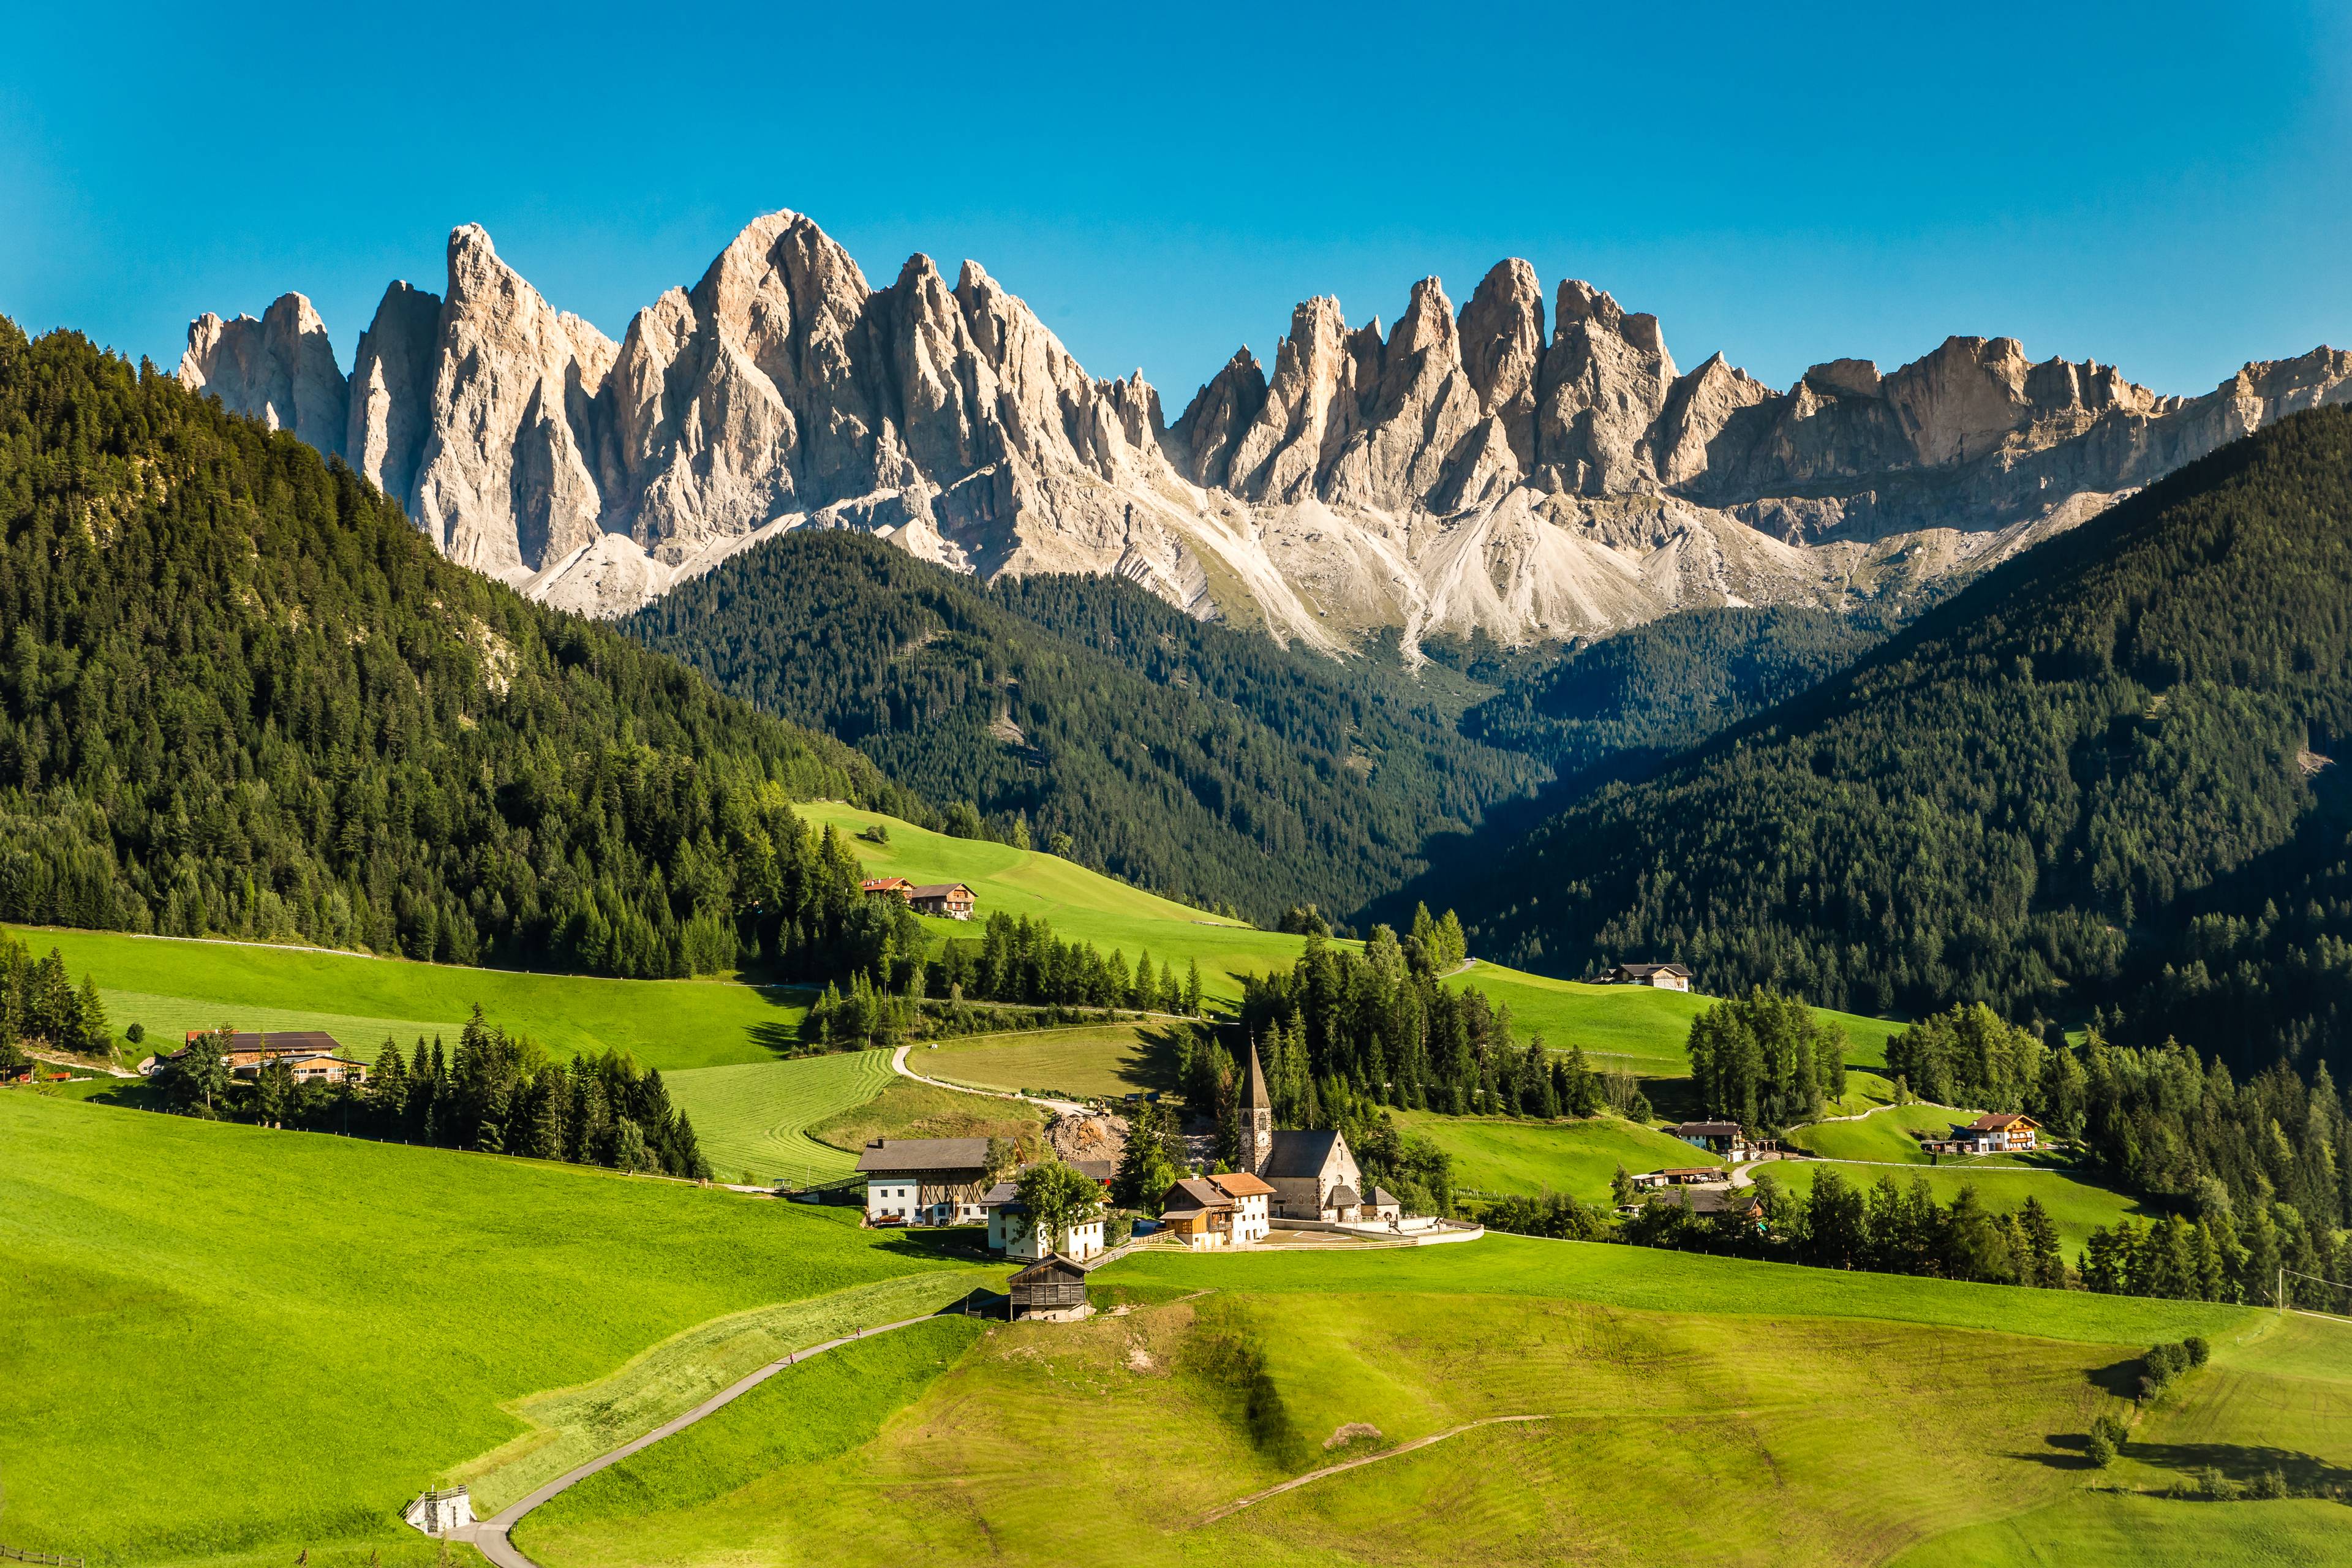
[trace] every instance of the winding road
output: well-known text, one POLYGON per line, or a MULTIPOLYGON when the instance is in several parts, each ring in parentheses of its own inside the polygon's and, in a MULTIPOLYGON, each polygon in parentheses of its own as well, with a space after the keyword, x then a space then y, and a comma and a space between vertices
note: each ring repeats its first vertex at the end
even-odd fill
POLYGON ((572 1469, 537 1489, 490 1519, 447 1532, 448 1539, 470 1543, 499 1568, 541 1568, 510 1542, 510 1531, 528 1514, 589 1477, 709 1416, 782 1372, 810 1358, 857 1342, 961 1312, 969 1297, 944 1310, 843 1336, 796 1352, 760 1368, 681 1415, 629 1442, 572 1469))

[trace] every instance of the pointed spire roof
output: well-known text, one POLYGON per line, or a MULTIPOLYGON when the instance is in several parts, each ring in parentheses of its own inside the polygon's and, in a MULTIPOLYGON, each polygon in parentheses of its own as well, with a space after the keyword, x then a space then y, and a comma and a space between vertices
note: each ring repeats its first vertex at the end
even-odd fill
POLYGON ((1271 1110, 1271 1100, 1266 1086, 1255 1041, 1251 1039, 1250 1050, 1243 1107, 1246 1110, 1271 1110))

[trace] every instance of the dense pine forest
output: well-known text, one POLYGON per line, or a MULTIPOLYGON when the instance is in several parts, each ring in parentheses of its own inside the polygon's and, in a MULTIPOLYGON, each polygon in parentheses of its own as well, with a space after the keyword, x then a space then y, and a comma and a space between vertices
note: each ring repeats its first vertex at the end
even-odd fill
POLYGON ((679 587, 625 623, 623 630, 705 672, 721 689, 860 746, 891 776, 944 807, 970 802, 980 819, 971 829, 1055 849, 1145 887, 1211 907, 1234 907, 1268 925, 1292 903, 1350 910, 1421 870, 1429 837, 1469 828, 1493 803, 1528 793, 1548 771, 1535 759, 1465 738, 1456 727, 1463 704, 1487 692, 1444 668, 1416 679, 1390 650, 1344 661, 1279 647, 1259 632, 1202 622, 1119 579, 1056 576, 987 585, 914 560, 879 539, 815 531, 786 535, 679 587))
POLYGON ((1879 1014, 1983 999, 2014 1020, 2097 1018, 2117 1043, 2152 1046, 2175 1034, 2251 1072, 2285 1054, 2346 1064, 2352 995, 2352 816, 2337 802, 2331 758, 2352 716, 2352 414, 2331 408, 2298 416, 2176 474, 2107 514, 1996 570, 1815 690, 1721 735, 1645 783, 1605 787, 1515 844, 1493 846, 1478 900, 1463 901, 1475 947, 1498 958, 1570 975, 1616 958, 1679 959, 1713 992, 1774 984, 1820 1004, 1879 1014))
POLYGON ((860 754, 717 694, 693 673, 605 628, 551 611, 446 560, 380 493, 291 437, 227 415, 145 363, 136 367, 63 331, 35 342, 0 320, 0 918, 34 923, 306 941, 459 963, 549 964, 618 975, 683 974, 758 962, 799 974, 828 973, 856 903, 856 862, 803 830, 788 802, 826 795, 924 814, 860 754))

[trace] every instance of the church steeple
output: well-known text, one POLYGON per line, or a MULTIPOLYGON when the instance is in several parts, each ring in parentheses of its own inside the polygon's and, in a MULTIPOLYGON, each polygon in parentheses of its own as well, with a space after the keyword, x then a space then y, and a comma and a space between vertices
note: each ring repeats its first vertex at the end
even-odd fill
POLYGON ((1242 1105, 1241 1152, 1243 1168, 1254 1174, 1261 1174, 1270 1159, 1273 1146, 1272 1105, 1255 1038, 1251 1040, 1242 1105))

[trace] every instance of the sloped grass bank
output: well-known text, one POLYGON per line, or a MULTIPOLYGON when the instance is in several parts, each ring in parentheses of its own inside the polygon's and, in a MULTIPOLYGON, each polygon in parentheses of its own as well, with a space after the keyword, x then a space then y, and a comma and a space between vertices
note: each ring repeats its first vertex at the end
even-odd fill
POLYGON ((109 1110, 11 1090, 0 1094, 0 1342, 9 1347, 0 1385, 0 1537, 14 1546, 87 1555, 94 1564, 149 1563, 352 1543, 397 1554, 417 1539, 395 1521, 406 1498, 526 1431, 502 1404, 605 1378, 642 1352, 711 1319, 952 1267, 890 1235, 860 1231, 850 1215, 596 1170, 109 1110))
POLYGON ((793 1042, 813 993, 798 987, 760 987, 719 980, 628 981, 432 964, 312 949, 47 928, 10 928, 37 953, 58 948, 75 976, 95 974, 114 1029, 142 1023, 150 1048, 175 1049, 187 1031, 228 1023, 244 1029, 325 1029, 362 1059, 372 1060, 388 1034, 404 1047, 438 1033, 451 1045, 477 1002, 492 1024, 534 1038, 556 1057, 617 1051, 662 1070, 772 1059, 793 1042))
POLYGON ((872 1100, 895 1080, 887 1050, 871 1050, 791 1059, 695 1068, 664 1075, 673 1102, 688 1113, 713 1172, 721 1181, 784 1182, 796 1186, 850 1173, 856 1156, 810 1136, 808 1130, 872 1100))

